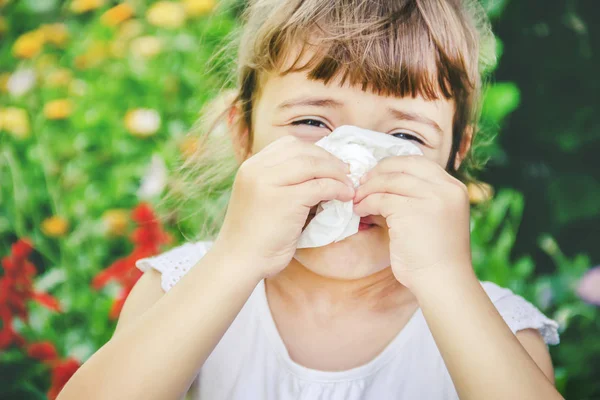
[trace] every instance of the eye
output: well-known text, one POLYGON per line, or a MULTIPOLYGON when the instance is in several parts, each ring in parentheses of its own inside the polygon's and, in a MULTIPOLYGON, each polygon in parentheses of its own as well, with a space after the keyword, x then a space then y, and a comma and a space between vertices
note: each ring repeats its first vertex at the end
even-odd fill
POLYGON ((314 119, 303 119, 301 120, 295 121, 290 124, 293 125, 306 125, 315 127, 319 128, 320 127, 327 128, 327 126, 322 122, 318 120, 314 119), (321 125, 323 126, 318 126, 321 125))
POLYGON ((423 145, 424 145, 424 142, 422 140, 415 136, 405 132, 398 132, 400 133, 395 133, 391 135, 398 138, 414 141, 415 141, 423 145))

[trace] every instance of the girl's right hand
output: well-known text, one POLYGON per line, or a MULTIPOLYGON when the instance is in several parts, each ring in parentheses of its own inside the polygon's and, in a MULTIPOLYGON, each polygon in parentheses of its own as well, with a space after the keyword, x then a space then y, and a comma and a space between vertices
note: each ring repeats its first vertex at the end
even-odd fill
POLYGON ((348 176, 350 172, 347 164, 320 147, 292 136, 284 136, 271 143, 242 163, 235 177, 231 196, 224 221, 215 243, 220 248, 251 261, 251 265, 256 266, 261 278, 277 274, 288 265, 295 253, 299 237, 306 222, 310 209, 320 202, 336 199, 344 202, 352 200, 354 196, 353 184, 348 176))

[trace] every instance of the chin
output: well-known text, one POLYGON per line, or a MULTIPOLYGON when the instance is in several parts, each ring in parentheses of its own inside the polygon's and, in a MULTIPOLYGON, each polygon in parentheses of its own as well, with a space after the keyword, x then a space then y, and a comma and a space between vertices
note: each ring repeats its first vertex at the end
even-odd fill
POLYGON ((351 280, 363 278, 376 273, 390 266, 389 243, 388 228, 378 225, 372 225, 367 229, 361 230, 357 233, 337 242, 321 247, 297 249, 294 258, 306 268, 314 273, 325 277, 344 280, 351 280))

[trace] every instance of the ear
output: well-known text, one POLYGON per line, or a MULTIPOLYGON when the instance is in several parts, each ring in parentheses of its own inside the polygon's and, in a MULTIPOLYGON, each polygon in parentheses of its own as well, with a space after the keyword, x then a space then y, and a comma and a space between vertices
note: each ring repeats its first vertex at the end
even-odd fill
POLYGON ((474 125, 468 125, 465 130, 465 132, 462 138, 454 163, 454 170, 458 170, 460 166, 466 157, 471 147, 473 138, 474 129, 474 125))
POLYGON ((227 129, 230 134, 236 158, 239 164, 245 161, 251 154, 251 146, 249 134, 249 130, 242 117, 242 113, 237 103, 233 103, 230 107, 227 116, 227 129))

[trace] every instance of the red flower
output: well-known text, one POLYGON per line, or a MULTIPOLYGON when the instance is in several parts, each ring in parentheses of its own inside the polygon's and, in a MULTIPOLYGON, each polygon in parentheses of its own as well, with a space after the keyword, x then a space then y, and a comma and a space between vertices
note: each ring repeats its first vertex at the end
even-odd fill
POLYGON ((33 279, 36 273, 36 268, 27 258, 34 249, 28 239, 20 239, 11 246, 11 254, 2 258, 2 265, 4 269, 4 275, 0 279, 0 317, 3 323, 0 332, 0 349, 8 347, 13 343, 20 346, 25 345, 25 340, 13 330, 12 321, 13 317, 17 317, 28 323, 28 311, 27 304, 28 300, 34 300, 53 310, 60 311, 60 306, 58 301, 47 293, 33 291, 33 279))
POLYGON ((80 362, 72 358, 68 358, 58 362, 54 365, 52 369, 52 373, 51 386, 47 393, 48 399, 51 400, 55 400, 58 395, 64 386, 68 381, 74 374, 80 366, 80 362))
POLYGON ((58 358, 58 354, 54 344, 48 341, 33 343, 27 345, 27 353, 29 357, 37 359, 46 362, 53 361, 58 358))
POLYGON ((139 269, 135 267, 135 262, 139 259, 155 255, 159 253, 162 245, 171 243, 172 238, 168 233, 164 231, 151 208, 147 203, 141 203, 132 211, 131 216, 138 226, 129 237, 134 244, 134 248, 130 254, 113 262, 110 266, 96 275, 91 282, 91 286, 97 290, 103 287, 110 281, 116 281, 121 285, 122 289, 118 296, 113 303, 109 314, 109 318, 114 319, 118 318, 124 303, 132 288, 143 273, 139 269))

